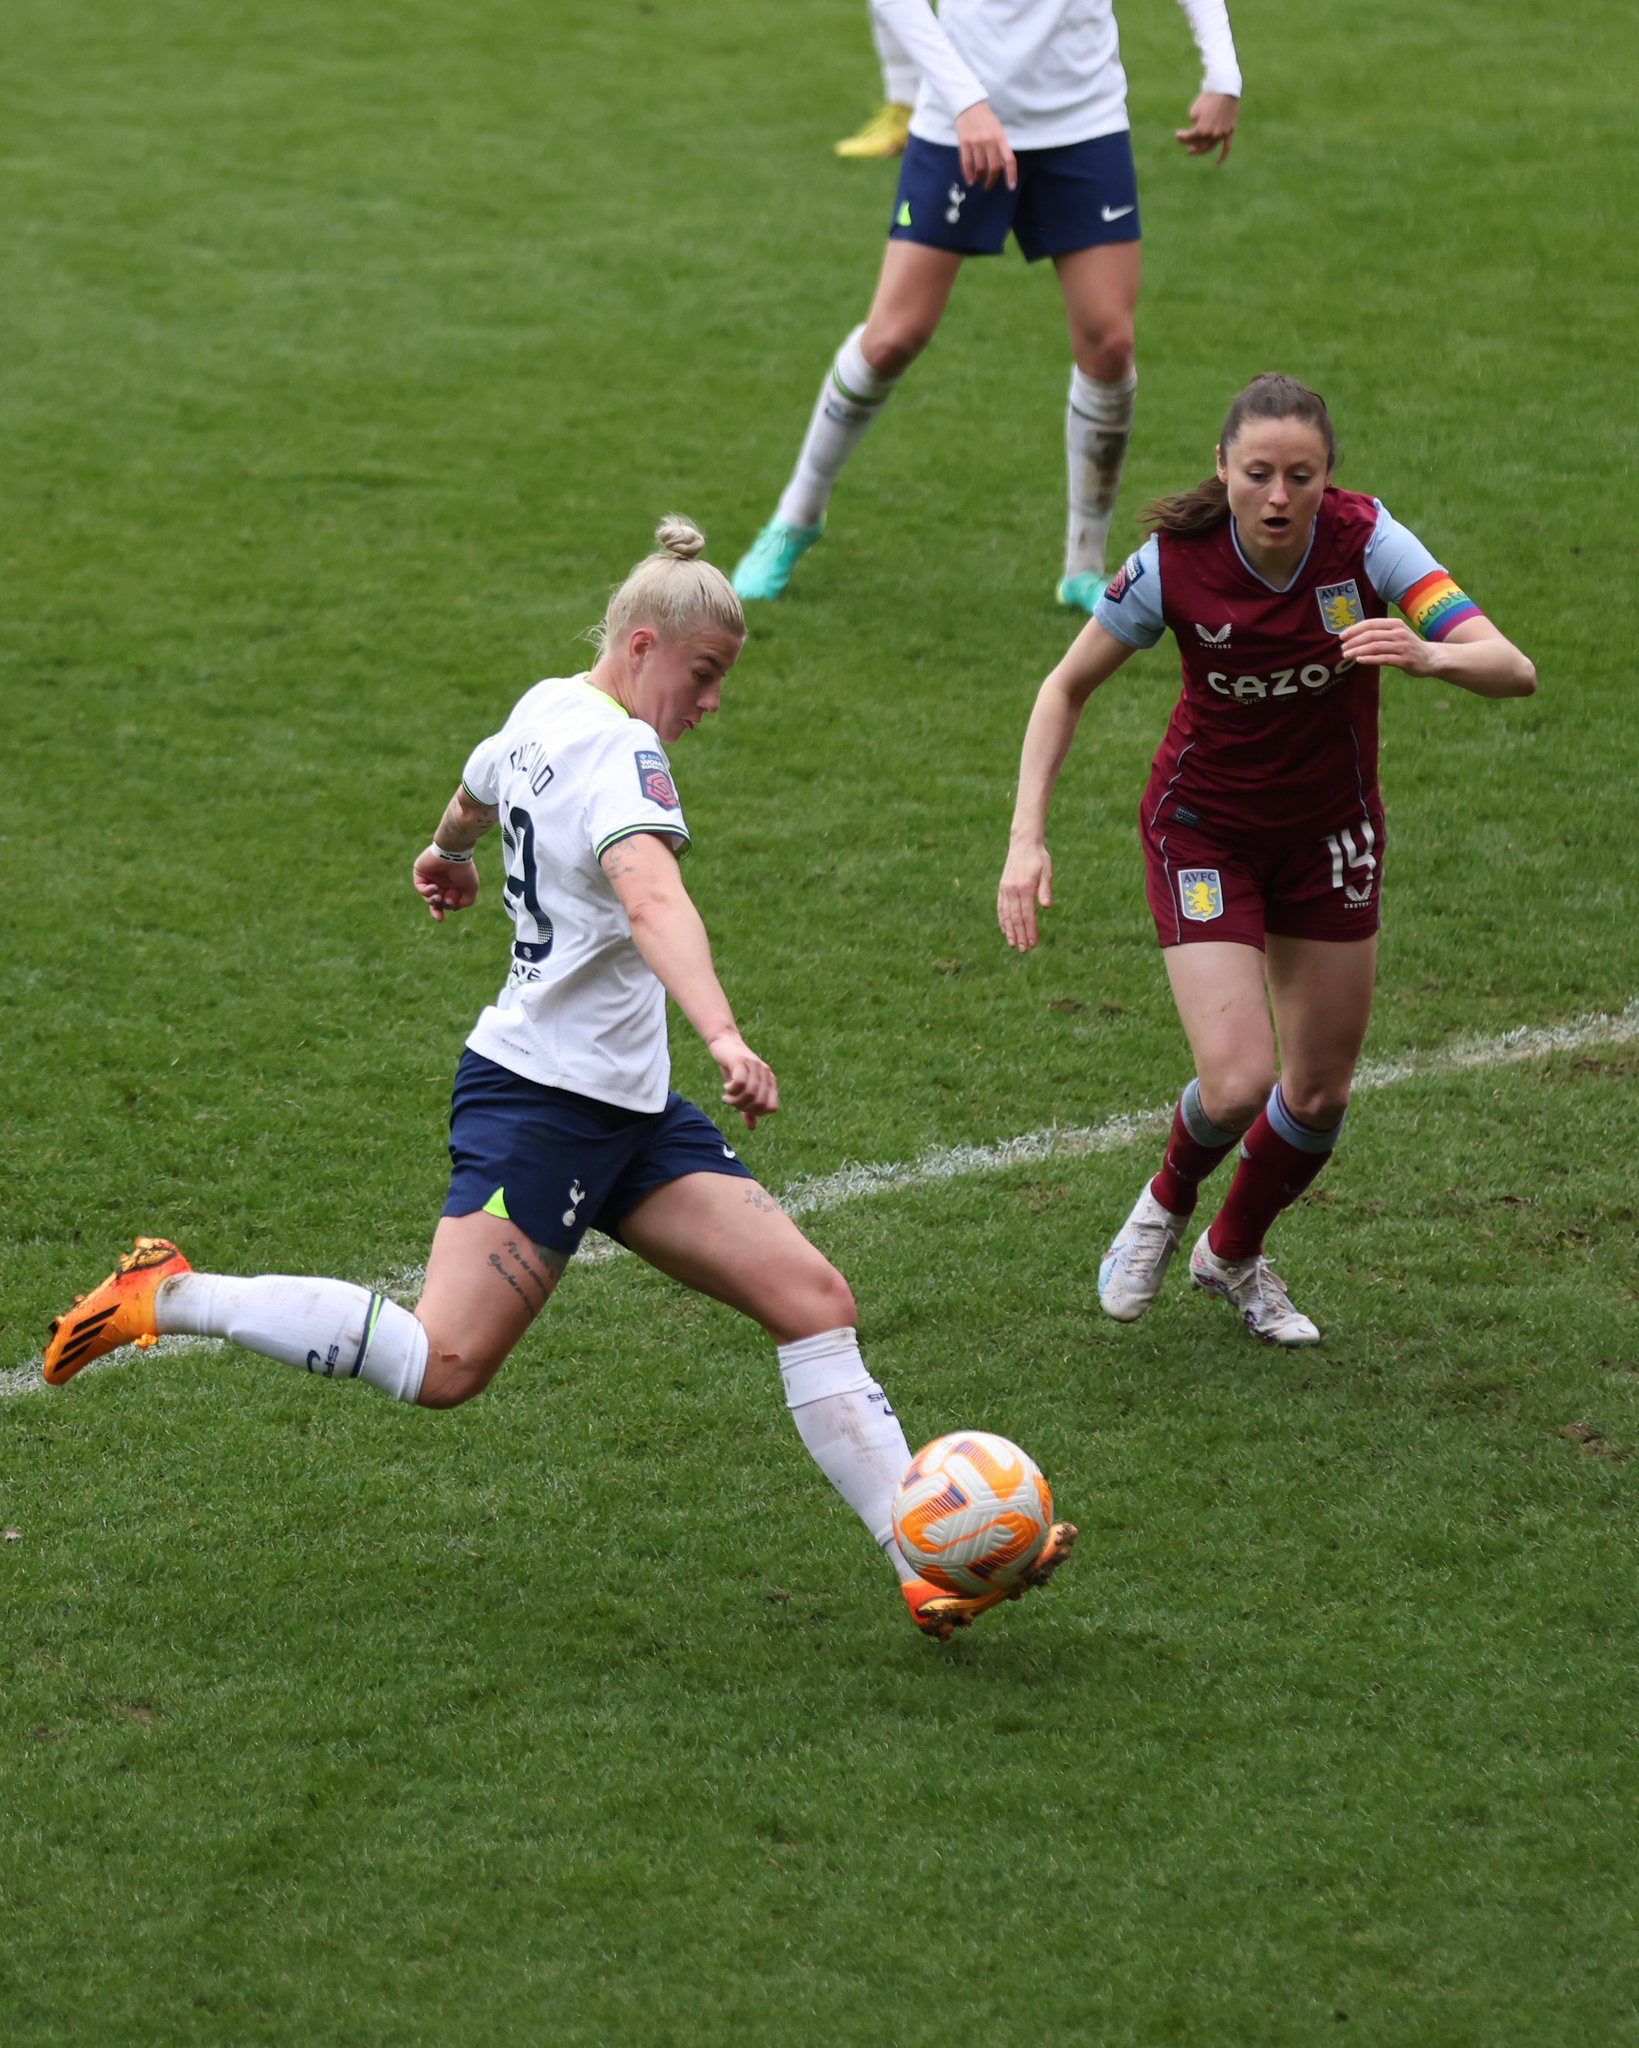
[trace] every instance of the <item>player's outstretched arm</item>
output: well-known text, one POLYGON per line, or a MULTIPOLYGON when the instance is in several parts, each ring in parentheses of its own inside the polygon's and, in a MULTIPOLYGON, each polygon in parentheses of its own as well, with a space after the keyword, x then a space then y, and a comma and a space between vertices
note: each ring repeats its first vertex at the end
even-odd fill
POLYGON ((1340 640, 1345 657, 1367 663, 1397 668, 1413 676, 1436 678, 1490 698, 1527 696, 1535 692, 1537 676, 1534 664, 1485 617, 1471 617, 1454 627, 1442 641, 1426 641, 1403 620, 1386 617, 1359 621, 1345 629, 1340 640))
POLYGON ((740 1112, 748 1127, 779 1108, 778 1086, 773 1072, 744 1041, 717 976, 704 923, 686 890, 676 855, 667 839, 645 830, 617 842, 603 854, 600 861, 627 915, 637 950, 707 1046, 723 1077, 723 1101, 740 1112))
POLYGON ((413 868, 413 883, 435 921, 443 921, 446 912, 467 908, 477 899, 480 878, 473 851, 479 839, 498 822, 497 807, 478 803, 462 785, 452 795, 430 845, 418 855, 413 868))
POLYGON ((1026 952, 1038 942, 1036 910, 1052 905, 1052 867, 1046 841, 1046 821, 1052 794, 1088 697, 1136 651, 1107 631, 1096 618, 1089 620, 1058 665, 1042 682, 1028 724, 1021 755, 1018 787, 1008 853, 998 890, 998 920, 1008 944, 1026 952))

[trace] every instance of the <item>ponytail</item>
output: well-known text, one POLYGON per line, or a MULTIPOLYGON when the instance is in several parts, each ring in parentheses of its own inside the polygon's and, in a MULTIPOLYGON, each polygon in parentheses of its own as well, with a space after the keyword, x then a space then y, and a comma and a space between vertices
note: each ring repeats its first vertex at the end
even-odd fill
POLYGON ((1144 507, 1138 515, 1140 524, 1152 532, 1160 531, 1177 536, 1206 532, 1229 517, 1227 485, 1214 474, 1193 488, 1165 496, 1144 507))

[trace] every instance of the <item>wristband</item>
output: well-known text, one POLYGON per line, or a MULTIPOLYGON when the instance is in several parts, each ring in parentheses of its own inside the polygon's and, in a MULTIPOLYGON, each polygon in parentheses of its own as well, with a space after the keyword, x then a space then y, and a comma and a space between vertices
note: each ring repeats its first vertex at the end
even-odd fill
POLYGON ((440 846, 435 839, 429 848, 437 857, 447 862, 458 864, 471 863, 475 857, 471 850, 450 850, 440 846))

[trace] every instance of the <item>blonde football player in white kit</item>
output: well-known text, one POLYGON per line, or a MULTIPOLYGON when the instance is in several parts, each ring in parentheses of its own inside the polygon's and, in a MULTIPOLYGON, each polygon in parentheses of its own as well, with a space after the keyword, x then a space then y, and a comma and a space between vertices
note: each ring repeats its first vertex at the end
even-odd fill
MULTIPOLYGON (((611 597, 588 673, 537 684, 471 756, 432 841, 414 861, 414 886, 438 921, 478 899, 477 844, 498 825, 504 846, 502 896, 515 928, 506 982, 470 1032, 457 1072, 451 1118, 451 1183, 414 1313, 369 1288, 333 1278, 200 1274, 167 1239, 141 1238, 108 1278, 54 1324, 43 1373, 57 1385, 109 1350, 179 1332, 217 1337, 323 1377, 364 1379, 404 1402, 449 1409, 482 1391, 546 1304, 588 1227, 603 1231, 676 1280, 751 1315, 774 1339, 788 1406, 806 1448, 888 1557, 918 1629, 942 1639, 1001 1597, 953 1598, 912 1574, 892 1537, 891 1499, 911 1456, 898 1419, 861 1357, 849 1283, 768 1196, 713 1121, 671 1089, 665 1006, 668 994, 703 1040, 722 1074, 722 1100, 751 1127, 780 1106, 775 1075, 744 1038, 714 969, 708 938, 678 866, 690 839, 666 748, 717 708, 746 633, 741 605, 723 574, 698 558, 704 539, 688 521, 668 519, 649 555, 611 597)), ((1075 1531, 1059 1524, 1030 1579, 1039 1584, 1066 1556, 1075 1531)))
MULTIPOLYGON (((1103 589, 1106 545, 1135 407, 1134 320, 1139 284, 1140 220, 1122 66, 1111 0, 943 0, 936 17, 925 0, 874 0, 875 10, 913 60, 921 78, 879 282, 867 319, 847 337, 826 374, 799 457, 776 511, 733 572, 742 598, 768 600, 782 595, 798 560, 821 536, 832 489, 848 457, 939 325, 965 256, 999 253, 1011 231, 1028 260, 1053 259, 1068 316, 1073 361, 1065 423, 1069 509, 1059 602, 1090 613, 1103 589)), ((1190 154, 1229 153, 1242 85, 1225 0, 1179 0, 1203 58, 1203 86, 1177 139, 1190 154)))

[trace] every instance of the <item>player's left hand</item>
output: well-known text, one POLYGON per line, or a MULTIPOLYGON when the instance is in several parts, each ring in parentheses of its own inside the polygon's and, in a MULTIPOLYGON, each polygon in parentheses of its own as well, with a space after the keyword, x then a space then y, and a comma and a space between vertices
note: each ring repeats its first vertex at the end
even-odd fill
POLYGON ((413 886, 425 902, 433 919, 442 922, 447 911, 458 911, 471 905, 476 899, 480 888, 477 862, 450 862, 441 857, 429 846, 416 859, 413 870, 413 886))
POLYGON ((775 1113, 779 1107, 778 1083, 772 1069, 751 1049, 737 1032, 729 1030, 708 1041, 708 1049, 718 1064, 723 1078, 722 1101, 739 1112, 748 1128, 754 1129, 759 1117, 775 1113))
POLYGON ((1340 636, 1342 651, 1347 659, 1372 665, 1393 667, 1413 676, 1429 677, 1438 674, 1442 668, 1438 643, 1425 642, 1403 619, 1385 616, 1360 620, 1346 627, 1340 636))
POLYGON ((1238 117, 1239 101, 1235 96, 1203 91, 1190 106, 1190 127, 1175 131, 1176 138, 1192 157, 1217 151, 1217 160, 1221 163, 1229 154, 1238 117))

